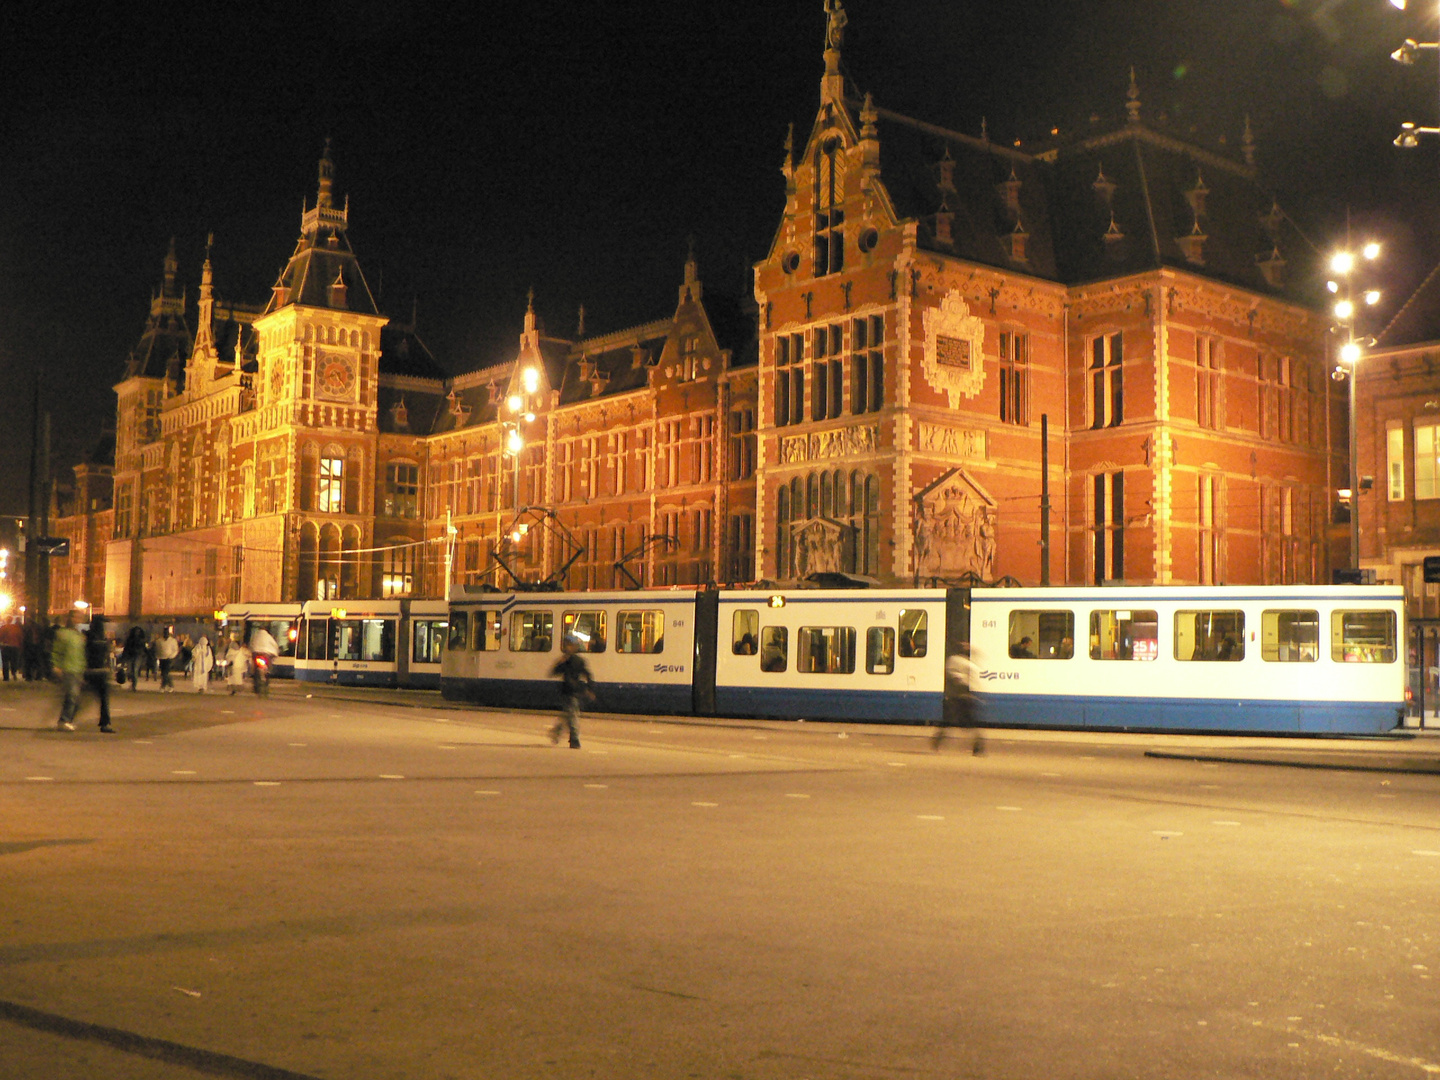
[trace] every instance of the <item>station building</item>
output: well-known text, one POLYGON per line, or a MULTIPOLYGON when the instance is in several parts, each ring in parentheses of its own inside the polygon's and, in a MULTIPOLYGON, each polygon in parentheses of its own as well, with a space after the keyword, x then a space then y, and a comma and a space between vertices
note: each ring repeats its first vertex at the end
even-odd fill
POLYGON ((1313 282, 1296 231, 1261 181, 1248 128, 1234 157, 1148 124, 1133 77, 1122 121, 1032 149, 903 115, 850 92, 841 73, 841 31, 828 28, 818 106, 803 137, 785 140, 772 244, 755 266, 753 296, 740 301, 706 292, 693 253, 678 276, 677 304, 648 324, 592 335, 553 336, 527 311, 512 361, 452 377, 414 333, 379 310, 350 242, 349 202, 338 204, 328 148, 295 249, 263 305, 221 304, 207 254, 192 331, 172 251, 144 333, 119 384, 111 520, 103 567, 104 609, 115 616, 209 611, 227 602, 443 595, 447 581, 499 586, 553 580, 574 588, 793 580, 840 571, 892 584, 993 581, 1158 584, 1322 583, 1349 555, 1333 522, 1334 491, 1345 471, 1345 397, 1327 376, 1326 321, 1306 289, 1313 282))

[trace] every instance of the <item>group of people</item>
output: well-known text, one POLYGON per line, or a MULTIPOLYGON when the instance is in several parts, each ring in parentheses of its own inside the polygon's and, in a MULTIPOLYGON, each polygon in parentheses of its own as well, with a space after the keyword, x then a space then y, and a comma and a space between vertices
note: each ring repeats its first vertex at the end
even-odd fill
POLYGON ((99 730, 112 733, 109 693, 112 682, 128 683, 132 692, 138 690, 141 678, 160 680, 160 692, 175 692, 174 676, 188 676, 193 691, 206 693, 213 672, 221 668, 231 695, 243 688, 246 676, 253 676, 257 694, 266 691, 268 666, 279 651, 273 635, 261 627, 254 627, 247 642, 222 636, 219 655, 203 632, 193 639, 187 634, 177 635, 166 625, 152 639, 141 625, 133 626, 121 642, 107 634, 105 616, 93 613, 82 636, 77 612, 71 611, 52 633, 49 645, 49 669, 63 690, 58 729, 72 731, 83 689, 93 690, 100 706, 99 730))

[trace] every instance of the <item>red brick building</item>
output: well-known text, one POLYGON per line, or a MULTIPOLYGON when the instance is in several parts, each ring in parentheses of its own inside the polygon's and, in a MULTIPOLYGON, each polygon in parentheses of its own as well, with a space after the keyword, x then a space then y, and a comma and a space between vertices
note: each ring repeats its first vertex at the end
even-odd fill
POLYGON ((819 106, 803 140, 787 140, 772 245, 755 267, 753 306, 707 293, 693 255, 683 266, 676 306, 647 324, 594 335, 551 336, 529 311, 512 362, 450 378, 413 331, 379 311, 349 240, 349 203, 337 204, 328 150, 295 250, 263 307, 220 303, 207 257, 192 334, 172 253, 145 332, 119 385, 112 535, 105 566, 105 607, 113 614, 206 612, 228 601, 443 594, 446 584, 557 580, 573 587, 795 579, 842 571, 891 582, 1015 579, 1052 582, 1265 583, 1324 581, 1346 553, 1330 541, 1332 491, 1344 470, 1344 401, 1327 376, 1324 320, 1303 292, 1294 228, 1260 182, 1248 129, 1237 158, 1182 140, 1147 122, 1133 79, 1123 121, 1048 147, 1022 149, 899 114, 846 93, 838 17, 827 30, 819 106))

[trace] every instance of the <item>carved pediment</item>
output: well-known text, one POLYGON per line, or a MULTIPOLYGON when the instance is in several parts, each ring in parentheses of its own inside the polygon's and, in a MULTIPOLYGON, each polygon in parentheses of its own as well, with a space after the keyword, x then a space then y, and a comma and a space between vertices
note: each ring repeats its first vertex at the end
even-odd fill
POLYGON ((914 545, 917 568, 922 575, 953 578, 969 572, 987 581, 992 579, 996 552, 997 501, 964 470, 957 470, 955 474, 916 500, 914 545))

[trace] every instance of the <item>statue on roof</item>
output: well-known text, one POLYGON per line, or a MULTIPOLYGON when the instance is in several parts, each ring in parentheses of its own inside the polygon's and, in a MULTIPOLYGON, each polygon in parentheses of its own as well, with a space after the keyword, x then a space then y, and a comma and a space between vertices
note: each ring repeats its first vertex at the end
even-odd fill
POLYGON ((843 42, 844 29, 848 21, 841 0, 825 0, 825 10, 827 15, 826 44, 826 50, 840 50, 843 42))

